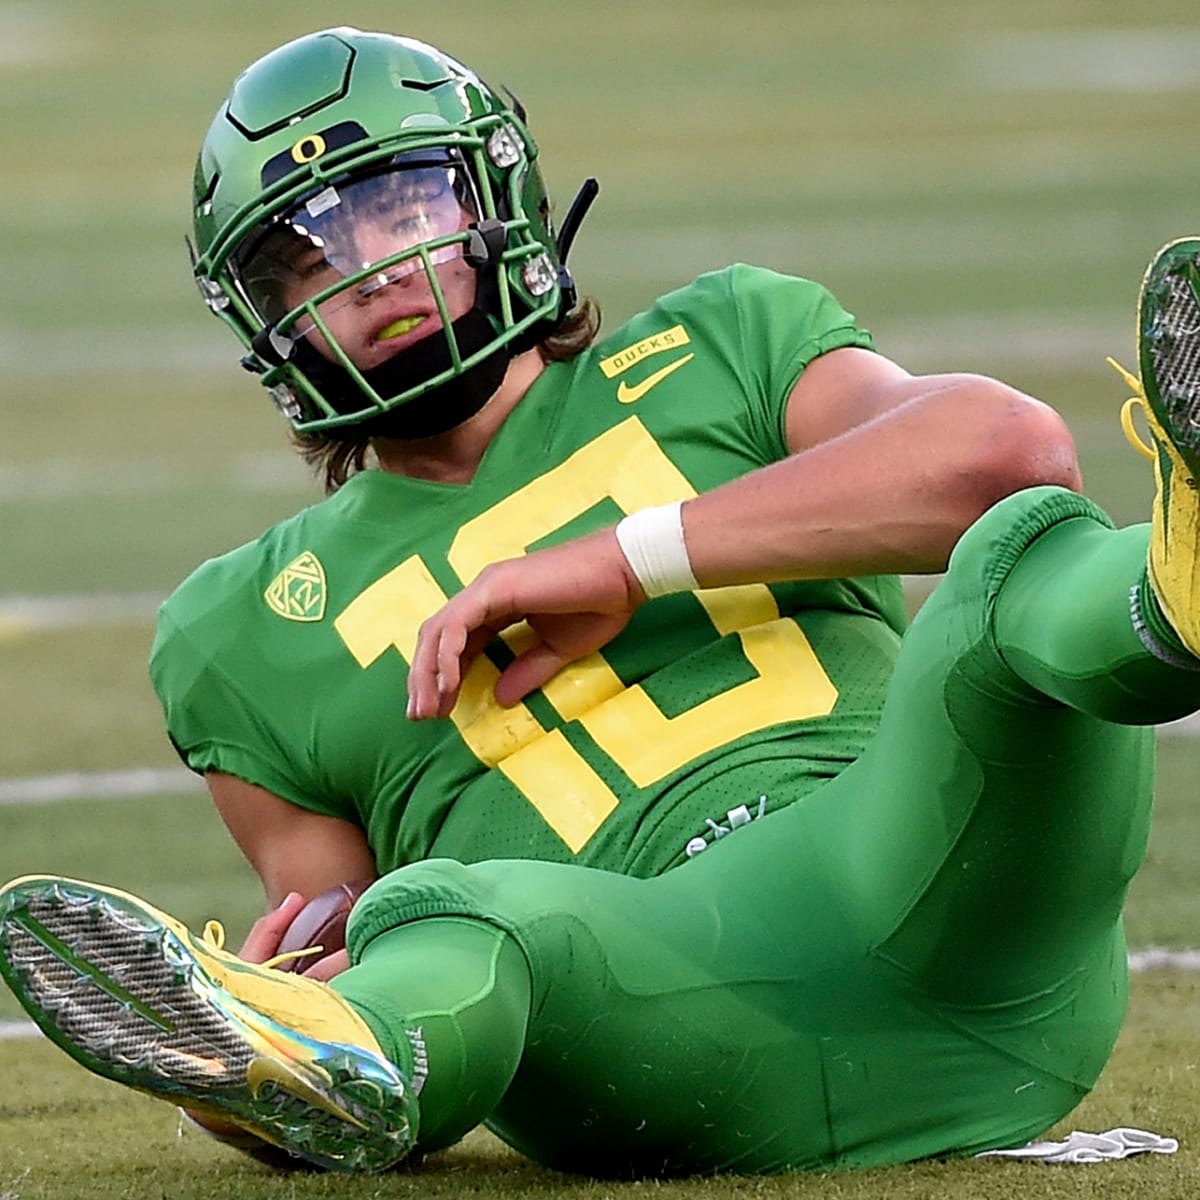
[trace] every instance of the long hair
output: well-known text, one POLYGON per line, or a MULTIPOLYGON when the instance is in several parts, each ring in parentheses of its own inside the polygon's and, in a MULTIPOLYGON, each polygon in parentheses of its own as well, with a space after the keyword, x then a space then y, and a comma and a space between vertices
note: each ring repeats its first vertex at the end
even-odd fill
MULTIPOLYGON (((301 457, 321 482, 327 495, 333 494, 355 474, 366 469, 371 452, 371 442, 368 436, 351 426, 341 430, 306 433, 291 431, 292 443, 301 457)), ((599 305, 591 296, 585 296, 566 318, 557 331, 538 345, 537 349, 544 363, 568 361, 584 351, 593 343, 599 331, 601 316, 599 305)))

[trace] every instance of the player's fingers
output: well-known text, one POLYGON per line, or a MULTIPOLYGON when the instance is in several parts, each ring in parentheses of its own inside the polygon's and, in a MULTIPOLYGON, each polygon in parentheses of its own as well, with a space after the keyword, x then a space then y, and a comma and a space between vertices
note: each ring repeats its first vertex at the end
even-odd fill
POLYGON ((433 683, 437 675, 429 666, 432 656, 431 642, 434 638, 428 620, 420 628, 408 672, 407 683, 408 696, 406 714, 410 720, 424 719, 434 714, 430 698, 434 693, 433 683))
POLYGON ((305 905, 305 898, 299 892, 291 892, 278 907, 257 920, 251 928, 238 953, 239 957, 251 962, 264 962, 277 952, 279 943, 289 926, 305 905))
POLYGON ((453 641, 444 640, 442 645, 444 658, 440 659, 436 682, 437 690, 437 716, 447 717, 457 703, 463 684, 472 665, 488 645, 497 637, 499 630, 488 625, 483 625, 471 631, 462 641, 461 648, 455 654, 455 648, 459 643, 457 638, 453 641))
MULTIPOLYGON (((444 689, 447 685, 443 645, 446 638, 446 617, 443 612, 427 621, 421 628, 409 669, 407 685, 408 695, 406 714, 411 721, 446 715, 448 709, 443 706, 444 689)), ((456 694, 458 684, 456 663, 454 677, 449 681, 456 694)))
POLYGON ((463 670, 462 656, 466 647, 469 629, 457 620, 444 626, 437 645, 436 666, 436 685, 438 696, 438 716, 447 715, 457 697, 463 670))
POLYGON ((570 660, 543 642, 537 644, 522 654, 504 669, 496 683, 495 698, 502 707, 511 707, 545 684, 570 660))
POLYGON ((342 949, 320 959, 314 964, 303 972, 303 976, 320 981, 326 982, 347 969, 350 964, 347 949, 342 949))
POLYGON ((472 663, 497 634, 536 609, 545 581, 535 571, 532 584, 528 576, 531 558, 508 560, 486 567, 477 578, 420 627, 409 671, 407 716, 412 720, 448 716, 457 701, 462 682, 472 663))
POLYGON ((408 691, 407 717, 414 720, 425 719, 437 715, 438 701, 437 677, 438 673, 438 650, 444 625, 447 619, 445 607, 427 620, 420 627, 409 668, 407 685, 408 691))
POLYGON ((486 602, 475 594, 483 589, 473 583, 420 626, 409 669, 407 717, 414 720, 446 715, 453 702, 447 707, 442 703, 444 692, 449 691, 456 695, 462 669, 457 660, 462 653, 470 633, 486 622, 486 602), (453 668, 446 668, 452 658, 453 668))

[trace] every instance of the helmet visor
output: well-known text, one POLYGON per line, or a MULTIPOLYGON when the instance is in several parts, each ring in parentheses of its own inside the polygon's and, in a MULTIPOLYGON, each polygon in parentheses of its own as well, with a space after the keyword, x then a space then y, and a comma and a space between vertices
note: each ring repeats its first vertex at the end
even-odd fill
MULTIPOLYGON (((465 169, 455 161, 405 161, 385 171, 324 187, 246 239, 244 252, 235 255, 233 267, 246 296, 265 325, 273 325, 313 297, 380 264, 381 271, 342 291, 335 291, 319 305, 322 315, 424 267, 418 247, 465 232, 479 217, 479 205, 465 169)), ((425 251, 434 265, 462 255, 466 237, 425 251)), ((290 334, 300 337, 312 327, 310 321, 302 320, 290 334)))

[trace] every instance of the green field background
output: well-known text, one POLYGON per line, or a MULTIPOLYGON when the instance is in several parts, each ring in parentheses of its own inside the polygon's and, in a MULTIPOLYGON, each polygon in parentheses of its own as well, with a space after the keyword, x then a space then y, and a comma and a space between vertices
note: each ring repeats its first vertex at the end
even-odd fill
MULTIPOLYGON (((1122 523, 1144 518, 1152 486, 1116 424, 1125 389, 1103 360, 1110 353, 1133 365, 1133 305, 1142 268, 1162 241, 1200 229, 1200 12, 1192 2, 841 2, 484 3, 202 4, 39 0, 0 6, 0 780, 175 765, 144 671, 155 604, 192 567, 317 497, 263 391, 237 367, 238 347, 198 301, 184 251, 195 150, 233 75, 259 54, 288 38, 336 22, 403 32, 443 45, 525 102, 560 216, 583 177, 597 175, 603 189, 572 254, 579 281, 600 300, 610 328, 667 289, 737 259, 821 279, 875 334, 879 348, 912 369, 990 371, 1062 408, 1074 428, 1091 493, 1122 523), (46 597, 70 597, 59 619, 47 620, 46 597)), ((534 1170, 479 1136, 423 1174, 369 1182, 270 1176, 190 1138, 176 1152, 172 1116, 76 1071, 43 1043, 0 1042, 0 1200, 46 1196, 539 1195, 708 1197, 720 1195, 1036 1195, 1195 1196, 1200 1179, 1196 986, 1187 974, 1155 973, 1137 978, 1130 1028, 1097 1094, 1069 1124, 1144 1124, 1184 1139, 1179 1156, 1077 1172, 961 1164, 811 1180, 609 1186, 572 1181, 534 1170)), ((175 795, 0 806, 0 878, 42 869, 94 876, 139 890, 193 922, 220 914, 239 937, 258 907, 257 887, 195 789, 175 795)), ((1200 947, 1195 738, 1163 737, 1158 826, 1128 911, 1131 944, 1200 947)), ((0 1020, 18 1015, 4 994, 0 1020)))

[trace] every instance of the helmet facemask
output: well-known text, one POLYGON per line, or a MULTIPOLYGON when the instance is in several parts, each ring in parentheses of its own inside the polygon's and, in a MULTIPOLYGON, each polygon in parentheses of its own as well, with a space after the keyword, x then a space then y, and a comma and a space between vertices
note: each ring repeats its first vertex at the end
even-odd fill
POLYGON ((500 277, 501 259, 527 263, 523 276, 531 291, 549 292, 557 281, 548 260, 528 268, 538 246, 505 254, 505 244, 525 222, 504 222, 484 214, 503 209, 503 197, 482 196, 461 153, 444 146, 398 153, 363 170, 336 177, 282 206, 237 241, 224 272, 255 332, 246 365, 262 374, 278 404, 299 428, 325 428, 368 421, 393 412, 394 436, 425 436, 471 415, 499 384, 520 333, 537 314, 500 277), (437 388, 444 415, 415 400, 437 388), (473 393, 468 413, 461 413, 463 386, 473 393))
MULTIPOLYGON (((257 357, 278 369, 288 365, 343 417, 367 419, 384 411, 396 396, 447 374, 446 383, 464 374, 494 331, 479 311, 479 297, 494 292, 494 280, 475 277, 490 264, 476 253, 482 205, 461 157, 443 149, 399 154, 374 169, 331 181, 267 219, 242 240, 230 260, 229 273, 259 329, 251 344, 257 357)), ((292 386, 282 385, 279 397, 300 407, 292 386)), ((509 357, 499 354, 496 384, 509 357)))

